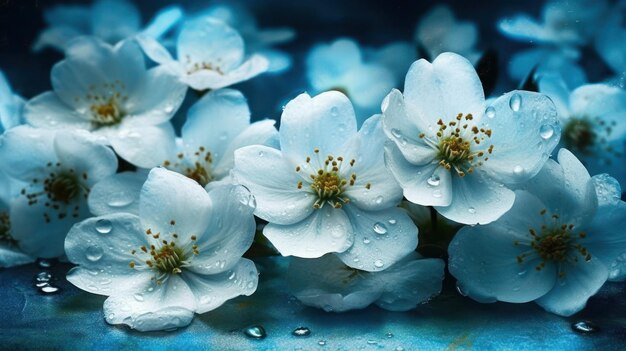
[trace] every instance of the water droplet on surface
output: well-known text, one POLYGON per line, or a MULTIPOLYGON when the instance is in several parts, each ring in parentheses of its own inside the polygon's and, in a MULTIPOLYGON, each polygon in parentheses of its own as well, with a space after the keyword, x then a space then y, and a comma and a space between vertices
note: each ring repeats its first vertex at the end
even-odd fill
POLYGON ((550 139, 554 134, 554 128, 550 125, 549 125, 545 124, 547 125, 542 125, 540 128, 540 136, 545 140, 550 139))
POLYGON ((311 332, 309 328, 305 327, 298 327, 292 331, 292 335, 301 337, 308 336, 312 333, 311 332))
POLYGON ((383 235, 387 233, 387 229, 385 225, 382 223, 378 222, 374 224, 373 229, 375 233, 379 235, 383 235))
POLYGON ((440 178, 438 175, 434 174, 427 180, 427 183, 431 186, 435 187, 439 186, 440 182, 440 178))
POLYGON ((38 259, 38 261, 37 262, 39 267, 44 268, 50 268, 52 265, 52 261, 51 261, 47 259, 38 259))
POLYGON ((439 198, 443 195, 442 194, 441 191, 437 189, 438 190, 434 190, 432 194, 434 196, 432 197, 439 198))
POLYGON ((364 244, 368 244, 372 241, 368 238, 364 238, 363 241, 364 244))
POLYGON ((264 157, 265 155, 264 151, 259 151, 258 154, 259 157, 264 157))
POLYGON ((375 200, 376 205, 377 204, 381 204, 382 203, 384 199, 383 196, 377 196, 375 200))
POLYGON ((54 294, 58 292, 59 292, 60 289, 59 288, 55 286, 50 284, 47 284, 39 288, 40 292, 41 292, 48 295, 49 294, 54 294))
POLYGON ((264 339, 267 335, 265 330, 262 326, 258 325, 254 325, 244 329, 244 331, 243 331, 245 335, 251 338, 258 339, 264 339))
POLYGON ((394 219, 390 219, 389 221, 388 219, 388 223, 392 225, 395 225, 397 222, 398 221, 394 219))
POLYGON ((367 344, 371 345, 375 345, 379 343, 375 340, 369 339, 371 340, 367 340, 367 344))
POLYGON ((494 118, 496 114, 495 108, 491 106, 488 106, 485 111, 485 115, 489 118, 494 118))
POLYGON ((38 282, 47 282, 51 280, 52 279, 52 275, 50 273, 46 272, 42 272, 38 273, 35 279, 38 282))
POLYGON ((86 249, 85 254, 86 258, 91 261, 93 262, 97 261, 103 256, 103 252, 101 248, 97 246, 91 246, 86 249))
POLYGON ((330 110, 331 115, 333 116, 337 116, 339 112, 338 108, 336 107, 332 107, 330 110))
POLYGON ((510 107, 512 111, 517 112, 520 110, 522 102, 521 96, 518 94, 516 93, 512 95, 509 101, 509 107, 510 107))
POLYGON ((467 296, 467 294, 464 290, 460 283, 458 282, 457 281, 456 288, 457 292, 462 296, 467 296))
POLYGON ((106 234, 110 233, 112 229, 112 225, 110 221, 106 219, 101 219, 96 222, 95 227, 98 232, 102 234, 106 234))
POLYGON ((524 172, 524 168, 522 166, 518 165, 516 165, 515 167, 514 165, 513 172, 517 175, 522 175, 524 172))
POLYGON ((318 343, 318 345, 323 346, 325 346, 327 342, 325 341, 327 340, 319 340, 318 343))
POLYGON ((108 206, 116 208, 119 208, 127 206, 131 204, 134 200, 132 195, 128 193, 124 192, 119 192, 119 193, 111 195, 111 199, 108 202, 108 206))
POLYGON ((518 276, 522 277, 526 275, 527 274, 527 270, 523 270, 519 272, 518 271, 518 276))
POLYGON ((468 211, 470 214, 474 214, 476 213, 476 209, 474 207, 470 207, 469 206, 468 211))
POLYGON ((390 332, 388 332, 387 334, 386 332, 386 337, 389 338, 393 338, 394 336, 394 334, 390 332))
POLYGON ((598 327, 592 322, 587 320, 582 320, 584 321, 579 321, 571 324, 573 325, 571 325, 572 330, 580 334, 590 334, 594 333, 598 331, 598 327))
POLYGON ((143 294, 139 293, 138 293, 134 294, 134 296, 135 300, 139 302, 143 302, 144 300, 143 294))
POLYGON ((374 266, 378 268, 382 268, 384 266, 384 262, 382 260, 378 259, 374 261, 374 266))

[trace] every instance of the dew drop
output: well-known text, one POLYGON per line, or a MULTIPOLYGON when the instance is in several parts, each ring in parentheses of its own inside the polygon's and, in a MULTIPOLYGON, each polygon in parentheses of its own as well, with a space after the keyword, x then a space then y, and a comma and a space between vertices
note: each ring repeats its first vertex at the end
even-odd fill
POLYGON ((101 248, 97 246, 90 246, 85 250, 85 255, 87 259, 93 262, 97 261, 103 256, 103 252, 101 248))
POLYGON ((212 297, 211 295, 205 295, 200 298, 200 303, 203 304, 207 304, 211 302, 213 298, 212 297))
POLYGON ((374 261, 374 266, 377 268, 382 268, 384 266, 384 262, 382 260, 378 259, 374 261))
POLYGON ((441 191, 437 189, 438 190, 434 190, 432 194, 434 196, 432 197, 439 198, 443 195, 442 194, 441 191))
POLYGON ((168 106, 165 106, 164 111, 169 114, 170 113, 172 113, 174 109, 174 106, 170 105, 166 105, 168 106))
POLYGON ((42 272, 38 273, 35 279, 38 282, 47 282, 51 280, 52 279, 52 275, 50 273, 46 272, 42 272))
POLYGON ((309 336, 311 334, 311 330, 307 327, 300 326, 302 327, 298 327, 292 331, 292 335, 296 336, 301 337, 309 336))
POLYGON ((474 207, 470 207, 469 206, 468 211, 470 214, 474 214, 476 213, 476 209, 474 207))
POLYGON ((246 328, 243 331, 245 335, 251 338, 258 339, 264 339, 267 335, 265 330, 262 326, 258 325, 254 325, 246 328))
POLYGON ((132 195, 128 193, 124 192, 122 192, 115 194, 111 195, 112 198, 108 201, 108 206, 115 208, 119 208, 124 207, 130 205, 133 201, 134 200, 132 195))
POLYGON ((393 128, 395 129, 391 129, 391 133, 395 138, 400 139, 402 136, 401 132, 400 131, 400 130, 393 128))
POLYGON ((52 265, 52 261, 51 261, 47 259, 38 259, 38 261, 37 262, 39 267, 44 268, 50 268, 52 265))
POLYGON ((106 219, 101 219, 96 222, 95 227, 98 232, 102 234, 106 234, 110 233, 112 229, 112 225, 110 221, 106 219))
POLYGON ((520 110, 522 102, 521 96, 518 94, 516 93, 512 95, 509 101, 509 107, 510 107, 512 111, 517 112, 520 110))
POLYGON ((439 186, 440 182, 440 178, 438 175, 434 174, 427 180, 427 183, 431 186, 435 187, 439 186))
POLYGON ((338 108, 336 107, 332 107, 330 110, 331 115, 333 116, 337 116, 339 112, 338 108))
POLYGON ((50 284, 46 284, 39 289, 42 293, 47 294, 54 294, 58 292, 59 292, 60 289, 59 288, 55 286, 50 284))
POLYGON ((584 321, 579 321, 571 324, 573 325, 571 325, 572 330, 580 334, 584 334, 586 335, 594 333, 598 331, 598 327, 592 322, 587 320, 582 320, 584 321))
POLYGON ((397 222, 398 221, 394 219, 390 219, 389 221, 388 219, 388 223, 392 225, 395 225, 397 222))
POLYGON ((263 151, 259 151, 258 154, 259 157, 264 157, 265 156, 265 152, 263 151))
POLYGON ((371 241, 370 239, 366 237, 366 238, 363 239, 363 243, 365 244, 369 244, 371 241))
POLYGON ((527 274, 527 270, 523 270, 517 273, 518 275, 518 276, 522 277, 526 275, 527 274))
POLYGON ((394 336, 394 334, 390 332, 387 332, 386 335, 387 338, 393 338, 394 336))
POLYGON ((387 229, 385 225, 382 223, 378 222, 374 224, 373 229, 376 234, 383 235, 387 233, 387 229))
POLYGON ((522 166, 518 165, 516 165, 515 167, 514 165, 513 172, 518 176, 523 174, 524 172, 524 168, 522 166))
POLYGON ((327 340, 319 340, 318 343, 318 345, 323 346, 325 346, 327 342, 325 341, 327 340))
POLYGON ((547 125, 542 125, 540 128, 540 136, 545 140, 550 139, 554 134, 554 129, 551 125, 545 124, 547 125))
POLYGON ((382 195, 381 197, 380 195, 376 197, 375 202, 376 204, 380 204, 382 203, 384 199, 382 195))
POLYGON ((457 282, 456 287, 457 292, 462 296, 467 296, 467 294, 465 290, 463 288, 459 282, 457 282))
POLYGON ((401 346, 397 346, 395 349, 395 351, 404 351, 405 349, 401 346))
POLYGON ((372 345, 376 345, 379 343, 375 340, 371 339, 369 340, 367 340, 367 344, 372 345))
POLYGON ((489 118, 494 118, 496 114, 495 108, 492 106, 488 106, 485 111, 485 115, 489 118))
POLYGON ((134 299, 139 302, 143 302, 144 300, 143 294, 139 293, 135 293, 137 294, 134 294, 134 299))

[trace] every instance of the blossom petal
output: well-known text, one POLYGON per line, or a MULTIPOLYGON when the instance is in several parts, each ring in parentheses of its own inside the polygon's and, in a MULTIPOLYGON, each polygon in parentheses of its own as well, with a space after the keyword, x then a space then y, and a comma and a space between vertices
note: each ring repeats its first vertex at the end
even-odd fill
POLYGON ((513 91, 502 96, 494 102, 492 107, 495 111, 495 117, 481 119, 481 128, 489 129, 493 132, 490 137, 483 142, 494 145, 493 153, 488 155, 488 160, 484 162, 483 168, 496 179, 505 184, 520 184, 537 174, 558 143, 561 133, 560 123, 554 105, 550 99, 544 95, 532 92, 518 91, 513 91))
POLYGON ((453 196, 452 201, 448 207, 436 206, 437 211, 445 217, 456 222, 466 224, 485 224, 496 220, 510 209, 514 202, 515 197, 515 193, 501 184, 491 178, 483 172, 478 170, 472 173, 462 177, 456 175, 452 177, 452 192, 453 196))
POLYGON ((210 220, 211 206, 211 201, 205 190, 196 182, 178 173, 161 168, 154 168, 149 174, 140 194, 139 211, 142 224, 145 230, 150 228, 153 233, 159 233, 167 238, 172 232, 187 236, 204 233, 210 220))
POLYGON ((34 179, 40 178, 48 173, 44 170, 48 162, 56 162, 57 158, 54 152, 53 143, 55 133, 48 130, 34 128, 27 126, 19 126, 6 131, 0 138, 0 169, 10 176, 25 181, 30 182, 34 179))
POLYGON ((149 283, 156 273, 150 269, 136 269, 129 266, 132 261, 139 264, 143 256, 133 255, 132 250, 139 251, 142 246, 149 246, 149 242, 138 217, 134 215, 125 213, 116 213, 99 217, 89 218, 75 225, 69 232, 65 240, 65 252, 69 261, 80 266, 72 269, 68 274, 67 279, 73 284, 81 289, 95 294, 106 295, 120 294, 127 292, 138 292, 141 288, 149 283))
POLYGON ((249 296, 255 292, 258 284, 258 272, 253 262, 244 258, 240 258, 236 264, 230 270, 220 273, 212 275, 202 275, 187 271, 183 271, 182 276, 194 294, 197 302, 196 313, 201 314, 215 309, 221 306, 224 302, 241 295, 249 296))
POLYGON ((404 210, 395 207, 373 212, 363 211, 353 206, 345 205, 345 211, 352 225, 352 230, 355 234, 353 245, 347 250, 336 255, 347 265, 358 269, 372 272, 385 270, 417 248, 418 236, 418 229, 404 210))
POLYGON ((141 24, 141 17, 138 8, 131 2, 124 0, 99 0, 94 3, 91 9, 92 14, 91 19, 91 25, 93 29, 93 34, 97 37, 101 38, 108 42, 115 43, 131 36, 139 31, 141 24))
POLYGON ((299 222, 288 225, 279 225, 271 222, 265 226, 263 233, 283 256, 294 256, 306 258, 315 258, 331 252, 343 252, 352 245, 354 233, 349 219, 345 212, 341 209, 336 209, 326 205, 312 213, 306 218, 299 222))
POLYGON ((279 225, 287 225, 297 223, 310 215, 314 211, 313 204, 316 198, 306 189, 298 189, 297 184, 303 179, 295 170, 295 166, 285 160, 280 151, 266 146, 254 145, 241 148, 235 151, 235 165, 233 172, 236 181, 247 187, 256 198, 257 206, 255 213, 260 218, 279 225))
POLYGON ((402 188, 405 197, 410 201, 414 203, 426 206, 446 206, 450 205, 453 196, 451 175, 449 171, 442 167, 437 163, 433 163, 422 166, 416 166, 407 161, 398 149, 393 143, 389 142, 385 144, 385 165, 391 172, 402 188))
POLYGON ((112 175, 98 182, 91 188, 88 199, 89 208, 91 213, 96 216, 106 215, 112 213, 121 212, 139 215, 139 198, 142 187, 147 177, 147 173, 143 172, 125 172, 112 175))
POLYGON ((281 148, 285 157, 295 164, 303 163, 308 155, 316 162, 318 155, 314 155, 314 149, 318 147, 320 158, 332 154, 337 157, 343 151, 343 147, 347 140, 357 133, 355 113, 349 99, 341 93, 336 91, 330 91, 311 97, 305 93, 300 95, 288 103, 283 111, 279 133, 281 148))
POLYGON ((256 225, 253 214, 255 199, 245 187, 237 185, 230 185, 214 188, 208 194, 211 204, 210 210, 204 214, 208 219, 205 231, 198 233, 196 242, 198 254, 194 256, 188 269, 199 274, 211 274, 220 273, 230 269, 239 262, 240 257, 249 249, 254 239, 256 229, 256 225))
POLYGON ((118 165, 117 159, 113 151, 108 147, 96 141, 95 137, 88 133, 82 133, 78 131, 58 131, 54 140, 54 149, 58 157, 59 162, 67 169, 71 169, 79 175, 82 175, 87 184, 92 185, 96 183, 102 179, 115 173, 117 169, 118 165))
POLYGON ((0 245, 0 268, 8 268, 12 267, 31 263, 35 261, 35 258, 28 255, 20 251, 17 247, 2 245, 0 245))
POLYGON ((112 146, 118 155, 133 165, 143 168, 151 168, 159 165, 171 155, 172 150, 175 150, 175 136, 172 124, 168 122, 163 124, 154 126, 145 126, 123 125, 118 128, 116 133, 109 137, 112 146))
POLYGON ((172 27, 176 25, 184 18, 184 14, 183 10, 180 6, 176 5, 172 5, 158 11, 154 18, 147 24, 142 32, 143 35, 154 38, 159 38, 163 35, 167 33, 172 27))
POLYGON ((93 126, 91 121, 83 115, 76 112, 71 106, 66 104, 53 92, 49 91, 39 95, 28 101, 24 108, 24 117, 29 124, 39 128, 49 128, 53 129, 60 128, 67 128, 91 130, 93 126))
POLYGON ((543 74, 538 81, 539 92, 548 96, 554 104, 561 120, 569 118, 571 113, 570 108, 570 92, 563 78, 558 74, 543 74))
POLYGON ((608 267, 616 261, 619 256, 626 253, 626 236, 623 229, 626 225, 626 202, 620 201, 612 206, 606 206, 600 207, 593 220, 586 229, 587 236, 579 241, 584 247, 588 249, 592 256, 598 259, 608 267))
POLYGON ((599 260, 592 257, 591 261, 585 261, 581 256, 577 264, 565 266, 565 276, 558 281, 552 290, 535 302, 548 311, 563 316, 569 316, 581 310, 585 307, 588 298, 592 296, 600 289, 607 279, 608 273, 606 266, 599 260))

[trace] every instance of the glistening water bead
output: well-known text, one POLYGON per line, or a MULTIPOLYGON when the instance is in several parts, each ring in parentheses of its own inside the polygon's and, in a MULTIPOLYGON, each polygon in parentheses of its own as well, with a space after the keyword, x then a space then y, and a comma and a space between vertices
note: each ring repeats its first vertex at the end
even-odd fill
POLYGON ((262 326, 258 325, 254 325, 248 327, 243 330, 244 334, 249 337, 255 339, 264 339, 267 335, 265 330, 262 326))
POLYGON ((305 327, 298 327, 292 331, 292 335, 300 337, 308 336, 311 334, 311 330, 309 328, 305 327))
POLYGON ((580 334, 590 334, 595 333, 598 331, 598 327, 592 322, 587 320, 582 320, 584 321, 579 321, 571 324, 573 325, 571 325, 572 330, 580 334))

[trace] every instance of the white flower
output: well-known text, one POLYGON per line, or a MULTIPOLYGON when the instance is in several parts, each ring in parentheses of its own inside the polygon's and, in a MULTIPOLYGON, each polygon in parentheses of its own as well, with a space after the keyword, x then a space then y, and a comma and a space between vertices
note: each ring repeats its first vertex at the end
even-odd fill
POLYGON ((220 306, 228 300, 240 295, 250 295, 257 289, 258 273, 252 261, 240 257, 252 244, 255 228, 251 196, 242 186, 220 186, 208 193, 195 182, 177 173, 155 167, 141 190, 138 215, 121 212, 88 219, 73 227, 66 239, 65 248, 68 259, 78 265, 69 272, 67 278, 71 283, 88 292, 109 296, 104 304, 105 320, 111 324, 125 324, 140 331, 163 330, 186 326, 190 323, 195 313, 204 313, 220 306))
POLYGON ((317 259, 292 259, 289 267, 288 278, 290 290, 296 298, 306 305, 324 309, 328 312, 343 312, 348 310, 365 308, 373 303, 384 309, 392 311, 406 311, 414 308, 419 304, 427 302, 441 291, 442 283, 444 276, 444 262, 439 259, 421 259, 417 253, 411 253, 387 269, 381 272, 371 272, 361 271, 347 266, 333 254, 329 254, 317 259))
POLYGON ((247 80, 268 70, 269 61, 263 56, 258 54, 252 54, 249 58, 245 54, 245 44, 243 39, 237 31, 219 19, 208 17, 186 21, 177 37, 176 48, 176 59, 160 44, 152 37, 145 35, 138 35, 136 39, 148 57, 156 62, 167 66, 183 82, 193 89, 201 91, 209 89, 220 89, 247 80))
POLYGON ((186 91, 186 86, 182 84, 163 66, 146 69, 144 57, 139 47, 132 41, 124 41, 113 47, 94 38, 83 37, 72 41, 66 51, 66 58, 54 66, 51 73, 53 91, 46 92, 28 101, 24 109, 25 118, 31 125, 42 128, 64 128, 89 130, 109 143, 120 157, 139 167, 149 167, 164 159, 173 146, 165 143, 174 132, 169 121, 183 101, 186 91))
POLYGON ((11 227, 10 212, 10 208, 9 204, 14 196, 11 189, 12 181, 0 170, 0 268, 10 267, 30 263, 36 260, 34 258, 24 253, 19 249, 17 241, 13 238, 11 227))
POLYGON ((28 126, 20 126, 8 130, 0 139, 0 169, 10 176, 24 183, 21 194, 10 202, 10 227, 11 235, 22 251, 34 257, 49 258, 63 256, 63 243, 68 230, 75 223, 88 216, 87 195, 95 183, 115 172, 117 168, 117 160, 113 152, 107 147, 99 143, 89 133, 74 131, 53 131, 42 129, 35 129, 28 126))
POLYGON ((21 97, 13 92, 9 83, 4 74, 0 70, 0 133, 13 127, 22 124, 22 112, 24 101, 21 97))
POLYGON ((383 124, 385 132, 392 141, 385 146, 385 162, 404 190, 404 196, 411 202, 426 206, 433 206, 444 216, 454 221, 467 224, 486 223, 496 220, 512 206, 516 194, 508 187, 523 183, 538 172, 558 142, 561 130, 553 103, 544 94, 516 91, 503 95, 490 106, 486 104, 481 83, 473 67, 464 57, 451 53, 443 53, 431 63, 421 59, 414 63, 407 74, 404 95, 394 89, 383 103, 383 124))
POLYGON ((458 279, 460 289, 476 300, 484 302, 501 301, 519 303, 534 301, 550 312, 568 317, 584 308, 587 299, 598 291, 608 278, 608 267, 615 262, 618 256, 626 253, 626 238, 623 229, 626 224, 626 203, 614 197, 610 198, 597 192, 596 186, 605 183, 610 177, 591 179, 583 165, 567 149, 560 149, 557 162, 549 160, 539 174, 529 182, 525 190, 516 190, 516 199, 512 209, 498 220, 486 226, 465 227, 459 231, 449 246, 449 271, 458 279))
POLYGON ((281 151, 265 146, 248 146, 235 151, 235 167, 233 171, 236 181, 249 188, 259 204, 254 214, 270 223, 264 229, 263 233, 282 254, 308 258, 320 257, 334 251, 349 266, 368 271, 381 271, 415 249, 417 242, 417 229, 405 211, 396 207, 401 199, 401 190, 384 166, 382 151, 385 137, 377 115, 366 121, 358 132, 353 108, 347 96, 333 90, 312 98, 303 93, 287 104, 283 112, 279 132, 281 151))

